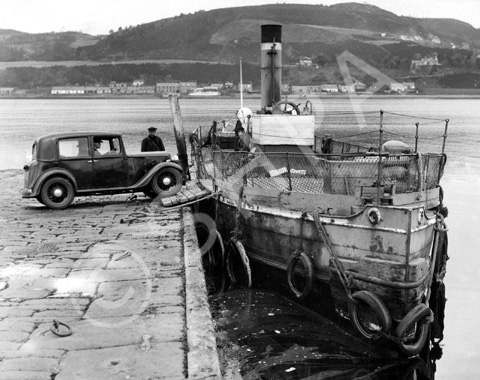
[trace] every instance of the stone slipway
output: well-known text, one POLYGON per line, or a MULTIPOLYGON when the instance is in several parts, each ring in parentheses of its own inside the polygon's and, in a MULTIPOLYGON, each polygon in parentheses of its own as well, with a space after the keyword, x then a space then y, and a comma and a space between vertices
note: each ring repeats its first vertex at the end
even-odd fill
POLYGON ((24 183, 21 170, 0 171, 2 190, 0 197, 0 379, 20 380, 151 379, 220 379, 220 368, 197 240, 192 215, 188 208, 161 211, 139 194, 137 200, 128 200, 129 195, 78 198, 69 209, 58 211, 49 210, 35 200, 21 200, 19 191, 24 183), (53 333, 68 334, 67 325, 72 331, 72 335, 61 337, 53 333), (53 320, 64 324, 53 327, 53 320))

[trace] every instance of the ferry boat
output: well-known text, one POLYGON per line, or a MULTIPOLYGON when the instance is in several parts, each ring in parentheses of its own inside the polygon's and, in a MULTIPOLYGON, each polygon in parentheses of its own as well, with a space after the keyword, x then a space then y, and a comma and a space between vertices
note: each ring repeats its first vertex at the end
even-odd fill
MULTIPOLYGON (((443 194, 440 184, 447 158, 444 152, 448 120, 442 125, 443 142, 437 152, 425 153, 417 151, 418 123, 414 148, 398 140, 383 141, 385 111, 378 111, 379 137, 368 145, 342 142, 331 136, 319 136, 315 129, 315 113, 308 99, 303 106, 281 99, 282 30, 280 25, 263 25, 261 35, 261 109, 255 113, 243 107, 237 113, 238 120, 235 132, 227 131, 218 123, 197 128, 190 137, 197 182, 212 191, 214 204, 215 234, 226 260, 225 269, 233 281, 241 280, 249 287, 252 283, 252 268, 255 263, 282 273, 281 282, 290 288, 292 298, 305 305, 313 305, 326 285, 331 293, 337 312, 350 320, 358 334, 367 340, 388 339, 407 356, 419 355, 428 340, 436 316, 434 312, 432 286, 442 284, 446 266, 447 229, 444 220, 448 212, 443 203, 443 194)), ((274 283, 270 286, 275 289, 280 284, 274 283)))

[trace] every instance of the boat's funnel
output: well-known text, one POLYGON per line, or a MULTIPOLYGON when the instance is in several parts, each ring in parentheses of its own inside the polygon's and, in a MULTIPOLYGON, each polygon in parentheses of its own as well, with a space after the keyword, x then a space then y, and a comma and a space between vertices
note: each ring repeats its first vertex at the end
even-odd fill
POLYGON ((281 100, 282 54, 281 56, 282 44, 282 25, 261 25, 261 102, 261 107, 263 111, 271 107, 275 103, 281 100))

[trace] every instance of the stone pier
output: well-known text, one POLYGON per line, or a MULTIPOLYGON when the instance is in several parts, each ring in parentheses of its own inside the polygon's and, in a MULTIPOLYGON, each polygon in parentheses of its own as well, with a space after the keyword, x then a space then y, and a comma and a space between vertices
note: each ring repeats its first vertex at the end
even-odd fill
POLYGON ((219 363, 201 263, 201 255, 194 229, 192 214, 188 208, 162 209, 139 194, 137 200, 125 195, 77 198, 67 210, 53 211, 34 200, 21 199, 20 190, 23 184, 23 172, 16 170, 0 171, 2 189, 0 200, 0 378, 12 380, 159 379, 221 379, 219 363))

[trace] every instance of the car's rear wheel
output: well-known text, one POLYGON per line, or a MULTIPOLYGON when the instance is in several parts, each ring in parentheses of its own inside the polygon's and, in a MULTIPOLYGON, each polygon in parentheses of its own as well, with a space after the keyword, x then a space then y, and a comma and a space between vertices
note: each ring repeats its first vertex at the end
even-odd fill
POLYGON ((73 186, 71 182, 65 178, 61 177, 52 177, 45 181, 42 187, 40 196, 43 204, 49 208, 58 210, 63 209, 67 207, 73 202, 74 196, 74 190, 73 186))
POLYGON ((173 168, 167 167, 159 170, 154 176, 151 182, 151 186, 153 191, 158 195, 164 197, 168 197, 176 194, 182 188, 183 180, 182 175, 180 171, 173 168))

